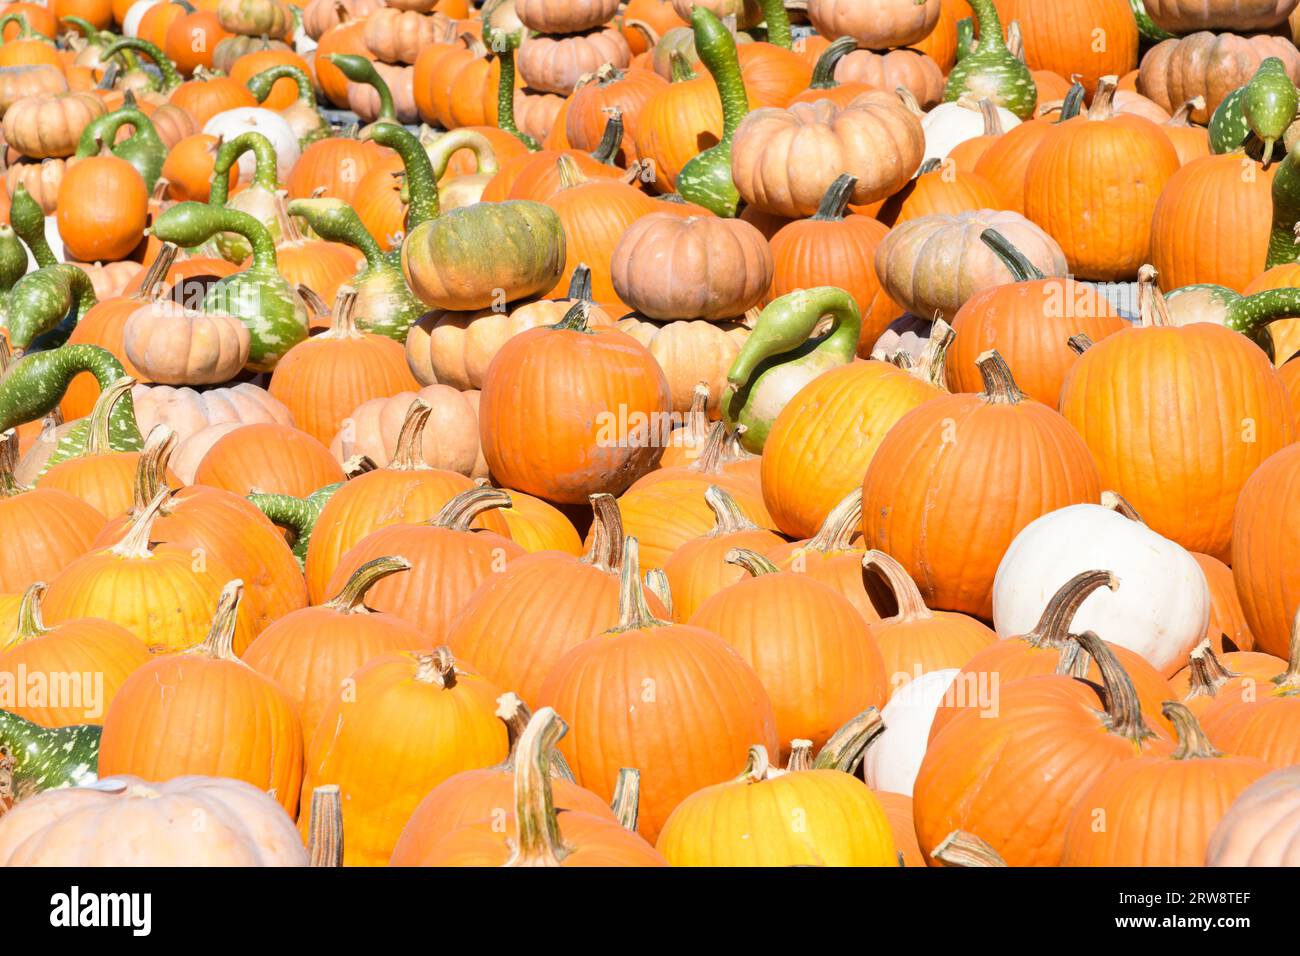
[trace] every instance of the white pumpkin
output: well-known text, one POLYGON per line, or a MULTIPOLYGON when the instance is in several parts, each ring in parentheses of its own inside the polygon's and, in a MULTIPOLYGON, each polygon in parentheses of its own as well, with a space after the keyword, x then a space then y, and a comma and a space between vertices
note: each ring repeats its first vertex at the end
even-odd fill
POLYGON ((1012 542, 999 565, 993 587, 994 628, 1003 639, 1031 631, 1053 594, 1073 576, 1087 570, 1107 570, 1117 575, 1117 590, 1099 589, 1086 599, 1073 619, 1072 632, 1094 631, 1102 639, 1137 652, 1167 677, 1184 664, 1192 648, 1203 638, 1208 624, 1211 603, 1207 580, 1189 551, 1139 522, 1102 505, 1081 504, 1053 511, 1028 524, 1012 542))
MULTIPOLYGON (((925 149, 923 161, 933 159, 943 160, 959 143, 986 134, 986 120, 978 105, 965 99, 958 102, 947 102, 936 106, 920 120, 925 136, 925 149)), ((1003 132, 1008 132, 1022 122, 1017 116, 1005 108, 995 107, 1003 132)))
MULTIPOLYGON (((203 128, 203 133, 227 140, 232 139, 243 133, 252 131, 261 133, 270 141, 276 153, 278 179, 285 181, 301 153, 298 137, 286 119, 274 111, 258 107, 239 107, 221 112, 210 118, 203 128)), ((250 151, 243 154, 239 159, 241 178, 251 182, 255 167, 255 155, 250 151)))
POLYGON ((140 23, 147 10, 162 0, 138 0, 128 8, 122 24, 122 36, 137 38, 140 23))
POLYGON ((930 731, 935 715, 959 669, 949 668, 924 673, 911 680, 895 692, 881 712, 885 729, 868 747, 864 761, 865 782, 874 790, 912 796, 914 782, 926 751, 930 731))

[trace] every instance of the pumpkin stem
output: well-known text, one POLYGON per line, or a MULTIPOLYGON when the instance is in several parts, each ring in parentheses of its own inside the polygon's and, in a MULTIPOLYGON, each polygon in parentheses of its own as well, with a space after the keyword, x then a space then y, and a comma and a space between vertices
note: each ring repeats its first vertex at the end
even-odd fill
POLYGON ((400 556, 387 556, 373 559, 360 566, 349 578, 336 596, 324 605, 341 614, 364 614, 373 613, 365 605, 364 600, 370 589, 380 581, 396 573, 409 570, 412 566, 410 561, 400 556))
POLYGON ((1175 325, 1164 296, 1159 289, 1156 281, 1158 273, 1154 266, 1145 263, 1139 268, 1138 283, 1138 301, 1141 327, 1171 327, 1175 325))
POLYGON ((569 189, 589 182, 588 178, 580 170, 572 156, 564 154, 557 159, 556 164, 562 189, 569 189))
POLYGON ((852 540, 860 525, 862 510, 862 487, 857 487, 832 508, 816 533, 800 550, 826 554, 851 550, 852 540))
POLYGON ((493 509, 510 507, 512 503, 508 493, 499 489, 484 486, 470 489, 457 495, 448 502, 429 523, 437 527, 466 532, 471 531, 471 523, 481 514, 493 509))
POLYGON ((855 775, 865 756, 868 747, 886 728, 877 708, 873 706, 859 714, 835 731, 818 754, 813 764, 813 769, 832 769, 855 775))
POLYGON ((838 176, 827 189, 821 200, 816 214, 812 217, 813 221, 830 222, 838 222, 844 219, 858 181, 853 175, 845 173, 838 176))
POLYGON ((924 116, 925 113, 915 95, 908 88, 901 86, 895 87, 895 92, 907 109, 919 118, 924 116))
POLYGON ((780 569, 766 556, 747 548, 731 548, 724 557, 725 562, 741 567, 753 577, 758 577, 762 575, 778 573, 780 569))
POLYGON ((1077 355, 1082 355, 1095 344, 1089 335, 1081 332, 1071 336, 1067 341, 1067 346, 1077 355))
POLYGON ((455 661, 449 646, 441 645, 429 653, 421 653, 416 656, 417 666, 414 679, 422 683, 430 683, 438 685, 442 690, 449 690, 456 686, 457 680, 455 661))
POLYGON ((648 49, 653 50, 658 44, 661 38, 659 33, 646 21, 638 19, 629 19, 624 21, 624 26, 635 30, 641 34, 647 45, 648 49))
POLYGON ((397 440, 394 454, 387 467, 391 470, 402 471, 428 470, 429 468, 423 457, 422 446, 424 431, 432 411, 432 406, 419 397, 413 400, 404 417, 397 440))
POLYGON ((354 314, 354 309, 358 294, 357 288, 345 283, 339 287, 333 307, 330 328, 319 337, 333 339, 362 339, 364 334, 359 330, 354 314))
POLYGON ((551 707, 544 707, 532 717, 518 742, 518 758, 515 771, 515 822, 516 830, 515 851, 505 865, 509 867, 558 867, 571 850, 562 843, 555 809, 550 775, 551 757, 557 743, 567 732, 567 726, 551 707))
POLYGON ((308 849, 309 865, 313 867, 343 867, 344 841, 341 792, 338 785, 323 785, 313 789, 309 821, 308 849))
POLYGON ((638 540, 629 535, 624 542, 624 555, 620 575, 619 624, 607 633, 615 633, 652 627, 667 626, 669 622, 656 619, 650 611, 646 601, 641 579, 638 540))
POLYGON ((591 302, 582 300, 575 302, 569 309, 559 323, 550 327, 555 330, 570 331, 585 333, 590 332, 588 324, 591 302))
POLYGON ((1087 89, 1081 83, 1076 80, 1072 84, 1061 106, 1060 113, 1057 120, 1057 124, 1063 123, 1078 116, 1082 111, 1087 89))
POLYGON ((165 242, 152 262, 145 271, 138 291, 134 294, 134 298, 152 301, 158 301, 166 291, 165 279, 181 250, 175 243, 165 242))
POLYGON ((1173 114, 1170 120, 1166 122, 1165 126, 1184 127, 1189 127, 1193 125, 1190 119, 1191 113, 1196 110, 1205 109, 1206 103, 1203 96, 1199 95, 1182 103, 1173 114))
POLYGON ((237 662, 239 658, 235 655, 233 648, 237 617, 244 586, 242 580, 236 579, 227 583, 222 591, 206 638, 201 643, 185 653, 199 654, 217 660, 237 662))
POLYGON ((1113 592, 1119 587, 1119 580, 1111 571, 1093 570, 1076 574, 1052 595, 1033 630, 1021 637, 1032 647, 1060 648, 1066 646, 1070 637, 1070 626, 1081 605, 1099 588, 1104 585, 1113 592))
POLYGON ((715 516, 715 527, 705 536, 714 537, 745 531, 760 530, 758 526, 747 517, 732 496, 724 489, 717 485, 709 485, 704 494, 705 501, 715 516))
POLYGON ((719 421, 711 424, 703 443, 700 447, 694 460, 687 468, 691 471, 708 475, 721 475, 724 470, 723 466, 727 458, 727 446, 729 442, 728 428, 724 422, 719 421))
POLYGON ((1189 655, 1188 669, 1189 675, 1189 689, 1183 700, 1187 701, 1200 697, 1214 698, 1222 686, 1238 675, 1227 668, 1214 652, 1208 637, 1195 647, 1189 655))
POLYGON ((26 641, 50 632, 43 622, 40 603, 48 587, 44 582, 35 582, 27 588, 22 597, 12 638, 2 647, 6 650, 26 641))
POLYGON ((1114 114, 1114 98, 1118 84, 1118 77, 1114 75, 1100 77, 1092 102, 1087 111, 1087 120, 1092 121, 1103 121, 1111 119, 1114 114))
POLYGON ((1046 275, 1031 262, 1004 235, 992 228, 987 228, 980 235, 980 240, 995 253, 1011 274, 1014 282, 1024 282, 1046 279, 1046 275))
POLYGON ((670 585, 665 571, 661 568, 652 568, 646 572, 644 581, 646 589, 659 599, 670 619, 673 617, 673 601, 670 585))
MULTIPOLYGON (((508 692, 497 698, 495 716, 505 724, 507 733, 509 750, 506 759, 492 769, 502 772, 515 773, 518 742, 533 715, 526 703, 513 692, 508 692)), ((550 773, 552 778, 576 782, 573 773, 562 754, 557 750, 553 752, 550 773)))
POLYGON ((1092 657, 1100 670, 1104 697, 1105 714, 1104 725, 1112 732, 1126 737, 1139 746, 1143 741, 1156 736, 1144 720, 1136 690, 1130 677, 1110 647, 1091 630, 1070 636, 1075 643, 1092 657))
POLYGON ((857 49, 857 40, 851 36, 836 38, 816 60, 809 89, 823 90, 832 89, 839 85, 835 77, 836 68, 843 57, 857 49))
POLYGON ((903 623, 931 619, 934 614, 926 605, 917 585, 900 563, 890 555, 878 550, 872 550, 865 554, 862 560, 863 571, 872 570, 882 579, 897 603, 898 613, 888 620, 889 623, 903 623))
POLYGON ((978 108, 981 114, 983 122, 983 135, 996 137, 1004 134, 1004 127, 996 104, 987 97, 981 97, 978 101, 978 108))
POLYGON ((179 439, 175 431, 161 422, 150 431, 138 461, 134 481, 132 514, 137 514, 147 508, 150 501, 161 491, 168 490, 166 475, 168 465, 179 439))
POLYGON ((100 393, 89 417, 89 426, 85 454, 90 457, 112 453, 111 432, 112 416, 114 409, 135 384, 135 379, 125 376, 116 380, 100 393))
POLYGON ((753 745, 749 749, 745 766, 741 774, 733 782, 750 784, 762 782, 767 779, 771 770, 769 756, 765 746, 757 744, 753 745))
POLYGON ((1213 744, 1205 733, 1192 711, 1185 704, 1175 701, 1165 701, 1162 705, 1162 713, 1173 725, 1178 745, 1171 755, 1175 760, 1216 758, 1224 755, 1213 744))
POLYGON ((915 377, 942 391, 947 391, 946 374, 946 357, 947 351, 956 335, 955 330, 936 313, 922 357, 906 370, 915 377))
POLYGON ((1119 514, 1128 519, 1140 523, 1145 524, 1139 513, 1126 499, 1117 492, 1106 490, 1101 493, 1100 500, 1101 506, 1119 514))
POLYGON ((786 773, 803 771, 813 769, 813 741, 802 738, 798 738, 791 741, 789 758, 784 769, 786 773))
POLYGON ((1272 679, 1281 692, 1285 694, 1300 692, 1300 609, 1298 609, 1292 628, 1288 651, 1288 664, 1286 670, 1281 674, 1272 679))
POLYGON ((152 500, 135 517, 120 541, 110 549, 111 553, 119 557, 133 559, 145 559, 150 557, 152 553, 149 546, 152 527, 170 493, 170 489, 164 486, 152 500))
POLYGON ((931 856, 949 866, 967 868, 981 868, 1006 867, 1007 863, 993 847, 979 837, 961 830, 954 830, 932 851, 931 856))
POLYGON ((622 147, 624 137, 625 123, 621 109, 613 106, 605 110, 609 117, 604 128, 601 140, 591 154, 592 158, 603 165, 617 166, 616 161, 622 147))
POLYGON ((638 825, 640 792, 640 771, 633 768, 621 768, 618 775, 611 805, 611 809, 622 827, 629 832, 635 832, 638 825))
POLYGON ((980 397, 988 404, 1018 404, 1027 397, 1016 385, 1009 366, 996 350, 988 350, 975 359, 983 378, 984 390, 980 397))
POLYGON ((615 497, 607 493, 598 493, 588 496, 593 510, 592 542, 583 562, 608 573, 616 573, 620 567, 623 557, 624 534, 621 512, 615 497))
MULTIPOLYGON (((16 430, 11 429, 0 437, 0 497, 13 497, 29 489, 18 481, 16 471, 19 461, 19 439, 16 430)), ((7 341, 0 336, 0 347, 7 347, 7 341)))
POLYGON ((590 267, 585 263, 579 263, 575 268, 566 295, 567 300, 593 303, 592 282, 592 275, 590 267))

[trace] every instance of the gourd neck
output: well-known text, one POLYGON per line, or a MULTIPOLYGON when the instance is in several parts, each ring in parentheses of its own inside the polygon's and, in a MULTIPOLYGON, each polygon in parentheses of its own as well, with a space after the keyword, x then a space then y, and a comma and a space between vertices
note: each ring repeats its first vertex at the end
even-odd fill
POLYGON ((410 200, 406 215, 407 235, 423 222, 437 218, 440 213, 440 199, 438 186, 429 157, 417 137, 403 127, 391 122, 376 122, 361 132, 360 140, 370 140, 394 150, 402 160, 406 175, 406 182, 410 200))
POLYGON ((332 198, 316 198, 312 199, 296 199, 289 202, 287 208, 288 215, 302 217, 316 234, 328 241, 343 243, 357 249, 363 255, 370 270, 388 267, 389 261, 383 251, 352 208, 341 200, 332 198))
POLYGON ((397 123, 395 103, 390 88, 371 60, 358 54, 330 53, 329 59, 350 81, 372 87, 378 95, 380 106, 375 123, 397 123))
POLYGON ((297 102, 316 110, 315 94, 310 77, 301 68, 291 64, 278 64, 249 78, 246 85, 259 104, 264 102, 279 79, 291 79, 297 88, 297 102))
POLYGON ((441 182, 446 175, 452 156, 463 150, 469 150, 475 158, 475 175, 494 176, 500 169, 492 143, 482 134, 471 129, 461 128, 444 133, 426 147, 426 153, 429 157, 435 182, 441 182))
POLYGON ((253 180, 249 188, 259 188, 273 195, 278 187, 277 158, 274 147, 267 137, 255 131, 248 131, 222 143, 215 157, 209 195, 209 204, 216 207, 225 206, 228 198, 230 171, 241 156, 250 151, 254 154, 255 168, 253 180))
POLYGON ((861 316, 855 301, 842 289, 827 286, 793 292, 777 299, 764 308, 754 329, 728 372, 728 381, 738 388, 748 385, 764 360, 805 347, 823 317, 830 316, 832 320, 830 331, 802 355, 791 359, 790 363, 818 363, 830 358, 846 364, 854 359, 860 333, 861 316))
POLYGON ((787 50, 792 48, 793 40, 789 16, 785 4, 785 0, 760 0, 760 6, 764 15, 767 42, 787 50))
MULTIPOLYGON (((531 152, 540 151, 541 147, 537 140, 520 130, 515 117, 514 99, 516 80, 515 47, 518 41, 513 35, 498 53, 499 65, 498 87, 497 91, 498 127, 514 136, 531 152)), ((497 34, 498 39, 503 35, 497 34)))
POLYGON ((719 146, 730 147, 736 131, 750 109, 748 97, 742 78, 735 37, 713 12, 702 6, 694 6, 691 19, 696 50, 700 60, 713 77, 720 96, 724 120, 723 131, 719 146))
POLYGON ((156 64, 162 76, 162 91, 167 94, 180 86, 184 81, 171 59, 166 56, 160 48, 151 42, 140 38, 120 38, 101 52, 101 59, 106 61, 115 55, 123 54, 127 51, 138 54, 143 54, 156 64))
POLYGON ((974 14, 978 33, 978 42, 974 52, 983 55, 994 53, 1010 53, 1006 44, 999 15, 994 0, 967 0, 974 14))

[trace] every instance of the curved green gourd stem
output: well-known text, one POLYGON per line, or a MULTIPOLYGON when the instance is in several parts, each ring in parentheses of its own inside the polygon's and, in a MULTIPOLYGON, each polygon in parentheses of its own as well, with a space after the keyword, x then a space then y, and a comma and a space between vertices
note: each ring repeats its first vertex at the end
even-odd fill
POLYGON ((423 143, 426 154, 429 158, 435 183, 440 182, 446 174, 452 156, 463 149, 468 149, 475 155, 477 173, 481 175, 494 175, 499 169, 495 152, 490 141, 483 135, 471 129, 461 128, 444 133, 427 145, 423 143))
POLYGON ((256 371, 270 371, 290 348, 308 336, 308 315, 301 298, 279 272, 275 243, 268 229, 254 217, 237 209, 185 201, 165 211, 155 221, 151 231, 160 239, 190 249, 221 233, 235 233, 247 242, 251 250, 251 261, 244 271, 219 279, 209 290, 202 304, 203 312, 237 316, 248 328, 252 339, 248 367, 256 371))
POLYGON ((410 198, 406 216, 406 228, 408 235, 419 223, 439 217, 440 212, 440 198, 438 186, 428 154, 416 136, 402 126, 392 122, 378 122, 364 129, 359 136, 362 141, 371 140, 395 151, 402 159, 406 175, 406 183, 410 198))
POLYGON ((521 140, 529 151, 535 152, 541 150, 541 144, 518 128, 514 108, 514 97, 516 73, 516 57, 515 50, 521 40, 518 36, 498 33, 492 35, 492 48, 497 50, 500 63, 497 92, 498 108, 497 127, 521 140))
POLYGON ((980 235, 981 241, 993 251, 1010 272, 1014 282, 1022 282, 1046 279, 1046 275, 1031 262, 1004 236, 993 228, 987 228, 980 235))
POLYGON ((138 38, 122 38, 107 47, 100 56, 105 60, 116 54, 128 52, 143 53, 156 64, 162 74, 162 92, 169 93, 185 81, 172 62, 154 43, 138 38))
POLYGON ((28 247, 37 266, 42 267, 58 264, 59 261, 49 246, 45 236, 45 215, 39 204, 33 199, 23 185, 19 184, 12 198, 10 214, 10 222, 16 234, 28 247))
POLYGON ((59 23, 69 24, 81 31, 85 39, 91 42, 102 42, 114 35, 106 31, 102 31, 86 19, 79 16, 66 15, 59 18, 59 23))
POLYGON ((291 549, 300 566, 305 568, 305 561, 314 527, 324 507, 336 492, 345 485, 343 481, 323 487, 304 499, 283 494, 253 493, 246 498, 265 515, 272 523, 289 531, 293 538, 291 549))
POLYGON ((949 75, 944 92, 945 101, 954 102, 967 94, 992 100, 994 104, 1006 108, 1023 120, 1032 117, 1037 101, 1037 89, 1030 71, 1006 46, 999 17, 993 0, 969 0, 978 22, 979 42, 976 48, 957 63, 949 75))
POLYGON ((152 191, 160 176, 168 151, 149 118, 138 108, 128 105, 94 120, 85 127, 80 138, 76 156, 82 158, 98 155, 102 145, 115 143, 118 130, 124 125, 132 127, 133 133, 129 138, 110 147, 111 154, 128 162, 140 172, 148 190, 152 191))
MULTIPOLYGON (((1300 288, 1290 287, 1266 290, 1247 296, 1237 296, 1228 303, 1225 319, 1225 325, 1247 336, 1264 350, 1272 361, 1277 358, 1268 326, 1275 321, 1300 317, 1300 288)), ((1280 356, 1285 359, 1291 356, 1280 356)))
POLYGON ((10 225, 0 226, 0 293, 8 293, 19 279, 26 273, 28 265, 28 254, 21 241, 10 225))
POLYGON ((742 78, 735 39, 714 13, 702 6, 696 6, 691 12, 696 48, 702 62, 712 75, 719 91, 724 119, 724 131, 719 143, 691 159, 680 172, 676 184, 677 191, 687 200, 705 207, 719 216, 735 217, 741 201, 731 173, 732 145, 736 130, 749 111, 749 102, 742 78))
POLYGON ((1266 170, 1271 164, 1274 144, 1280 140, 1294 120, 1300 104, 1300 94, 1291 80, 1282 61, 1276 57, 1268 57, 1263 61, 1246 87, 1241 100, 1241 111, 1249 130, 1263 143, 1263 163, 1266 170))
POLYGON ((972 52, 975 44, 975 38, 974 21, 969 17, 964 17, 958 21, 956 29, 957 33, 956 62, 959 62, 972 52))
POLYGON ((102 726, 94 724, 72 725, 48 729, 5 710, 0 710, 0 748, 14 760, 12 785, 16 798, 21 800, 45 791, 91 784, 98 780, 98 763, 102 726))
MULTIPOLYGON (((39 420, 54 411, 72 381, 79 373, 88 372, 94 376, 102 391, 126 374, 124 368, 112 354, 101 347, 87 344, 71 344, 47 351, 30 353, 17 360, 0 381, 0 434, 27 422, 39 420)), ((132 396, 128 392, 115 406, 110 416, 110 443, 116 451, 137 451, 143 449, 143 438, 138 428, 132 396)), ((77 421, 62 437, 46 464, 47 468, 61 461, 84 454, 89 435, 88 421, 77 421)))
POLYGON ((267 98, 277 81, 281 79, 290 79, 296 84, 299 100, 316 107, 316 100, 312 81, 305 71, 292 64, 279 64, 250 77, 245 84, 260 104, 267 98))
POLYGON ((390 87, 379 73, 371 60, 357 54, 329 54, 329 59, 351 81, 371 86, 377 91, 380 102, 380 112, 375 122, 396 122, 396 110, 390 87))
POLYGON ((1300 143, 1296 143, 1276 171, 1272 186, 1273 217, 1265 267, 1266 269, 1300 260, 1300 238, 1297 234, 1297 229, 1300 224, 1300 143))
POLYGON ((760 0, 760 5, 764 14, 767 37, 767 42, 786 49, 791 49, 793 45, 793 40, 788 12, 785 6, 785 0, 760 0))
POLYGON ((1134 15, 1141 37, 1146 40, 1153 43, 1172 38, 1174 34, 1169 33, 1155 23, 1146 11, 1144 0, 1129 0, 1129 4, 1134 15))
POLYGON ((287 210, 290 215, 304 218, 313 232, 328 241, 348 244, 359 250, 366 260, 366 268, 380 268, 392 264, 391 253, 384 252, 357 215, 353 208, 341 200, 333 198, 294 199, 287 204, 287 210))
POLYGON ((9 297, 9 340, 16 353, 27 350, 38 337, 53 330, 70 315, 74 318, 67 330, 70 334, 72 328, 97 301, 90 278, 80 267, 67 262, 43 267, 22 277, 14 284, 9 297))
POLYGON ((856 39, 850 36, 836 39, 819 57, 814 67, 812 79, 808 89, 820 90, 836 88, 839 84, 835 77, 835 72, 841 59, 858 48, 856 39))
POLYGON ((250 185, 262 188, 274 194, 278 187, 277 170, 277 158, 274 146, 266 136, 254 131, 248 131, 222 143, 215 156, 209 198, 209 203, 214 206, 224 206, 228 200, 229 178, 230 170, 245 152, 253 152, 255 160, 254 178, 250 185))
POLYGON ((25 14, 18 12, 13 12, 0 17, 0 43, 4 43, 3 36, 4 29, 13 21, 19 24, 19 33, 15 39, 30 39, 36 36, 43 36, 43 34, 37 34, 31 26, 25 14))

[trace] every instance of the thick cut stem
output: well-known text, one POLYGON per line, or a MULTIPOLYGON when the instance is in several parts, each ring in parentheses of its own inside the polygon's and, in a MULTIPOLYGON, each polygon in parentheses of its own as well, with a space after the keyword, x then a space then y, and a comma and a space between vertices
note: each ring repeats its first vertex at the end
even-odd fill
POLYGON ((1209 759, 1223 756, 1222 752, 1215 747, 1203 730, 1192 711, 1183 703, 1172 701, 1165 701, 1162 705, 1162 714, 1173 724, 1177 740, 1177 747, 1171 755, 1172 759, 1209 759))
POLYGON ((956 830, 951 833, 932 851, 931 856, 949 866, 967 868, 1006 867, 1007 863, 993 847, 979 837, 961 830, 956 830))
POLYGON ((1104 724, 1112 732, 1125 737, 1137 744, 1156 736, 1144 720, 1136 690, 1131 679, 1109 646, 1092 631, 1072 635, 1073 640, 1092 657, 1100 670, 1104 694, 1105 716, 1104 724))
POLYGON ((535 714, 520 738, 515 773, 515 817, 516 835, 514 852, 505 865, 509 867, 558 867, 571 850, 563 844, 555 809, 550 775, 551 755, 557 743, 567 731, 567 726, 551 707, 544 707, 535 714))
POLYGON ((624 535, 621 512, 614 496, 606 493, 598 493, 588 496, 593 510, 592 542, 583 562, 609 573, 617 573, 621 566, 623 557, 624 535))
POLYGON ((886 728, 877 708, 870 707, 850 720, 832 735, 819 753, 813 765, 814 769, 832 769, 855 775, 870 745, 886 728))
POLYGON ((889 623, 903 623, 933 618, 933 613, 926 605, 917 585, 899 562, 882 551, 871 550, 862 558, 863 571, 873 571, 883 580, 897 603, 898 613, 889 619, 889 623))
POLYGON ((227 583, 222 591, 206 638, 199 644, 187 652, 206 656, 215 660, 238 661, 233 649, 237 617, 244 586, 242 580, 236 579, 227 583))
POLYGON ((461 493, 449 501, 429 523, 435 526, 452 530, 467 532, 471 531, 471 524, 480 514, 493 509, 510 507, 512 502, 507 492, 492 487, 477 487, 461 493))
POLYGON ((308 845, 309 864, 313 867, 339 867, 343 866, 344 840, 341 791, 337 785, 324 785, 313 789, 310 814, 308 845))
POLYGON ((622 827, 631 832, 635 832, 638 825, 640 792, 640 771, 633 768, 621 768, 617 778, 611 808, 622 827))
POLYGON ((1214 698, 1222 686, 1238 675, 1227 668, 1214 652, 1209 640, 1205 639, 1189 654, 1189 689, 1183 701, 1191 700, 1200 697, 1214 698))
POLYGON ((135 380, 129 377, 121 377, 114 382, 99 395, 92 409, 85 453, 89 456, 109 454, 114 450, 111 444, 111 428, 112 416, 116 407, 135 385, 135 380))
POLYGON ((408 409, 399 433, 394 454, 388 465, 389 470, 405 471, 428 470, 428 466, 424 459, 422 450, 423 434, 433 409, 431 405, 422 399, 416 398, 408 409))
POLYGON ((758 577, 763 575, 779 573, 780 569, 770 559, 759 553, 747 548, 731 548, 724 557, 725 562, 741 567, 752 577, 758 577))
POLYGON ((151 554, 149 546, 152 527, 170 493, 170 489, 164 486, 140 513, 135 517, 120 541, 111 549, 111 553, 119 557, 131 559, 147 559, 151 554))
POLYGON ((987 404, 1017 404, 1024 400, 1026 396, 1018 387, 1008 365, 996 350, 990 350, 983 353, 975 360, 982 376, 984 387, 981 397, 987 404))
POLYGON ((823 196, 816 213, 812 218, 815 221, 838 222, 844 219, 858 181, 853 175, 846 173, 839 176, 827 189, 823 196))
POLYGON ((857 487, 844 498, 830 511, 815 535, 803 546, 802 550, 826 554, 830 554, 852 550, 852 540, 860 525, 862 510, 862 487, 857 487))
POLYGON ((987 228, 980 235, 981 241, 993 251, 1003 263, 1011 274, 1014 282, 1022 282, 1045 279, 1045 275, 1031 262, 1004 236, 993 228, 987 228))
POLYGON ((715 517, 715 526, 706 536, 713 537, 744 531, 760 530, 758 526, 747 517, 733 497, 719 485, 710 485, 705 492, 705 500, 715 517))
POLYGON ((639 545, 636 538, 630 536, 625 539, 623 561, 620 573, 620 620, 618 626, 607 633, 614 633, 663 626, 668 626, 668 622, 655 618, 650 611, 645 598, 640 571, 639 554, 639 545))
POLYGON ((399 572, 410 570, 412 566, 408 560, 399 556, 387 556, 374 559, 364 564, 354 572, 337 595, 325 604, 340 614, 371 613, 364 603, 368 591, 381 580, 399 572))
POLYGON ((41 600, 48 587, 44 582, 35 582, 26 589, 20 603, 16 625, 11 640, 5 645, 1 645, 5 650, 29 640, 49 632, 43 621, 40 605, 41 600))
POLYGON ((1084 601, 1103 585, 1115 592, 1119 585, 1118 578, 1110 571, 1092 570, 1079 573, 1066 582, 1049 600, 1035 627, 1021 638, 1034 647, 1062 648, 1068 644, 1070 636, 1070 625, 1084 601))
POLYGON ((450 648, 444 645, 436 648, 430 653, 418 655, 416 671, 414 677, 416 681, 427 684, 434 684, 444 690, 450 690, 457 685, 457 675, 455 661, 450 648))

